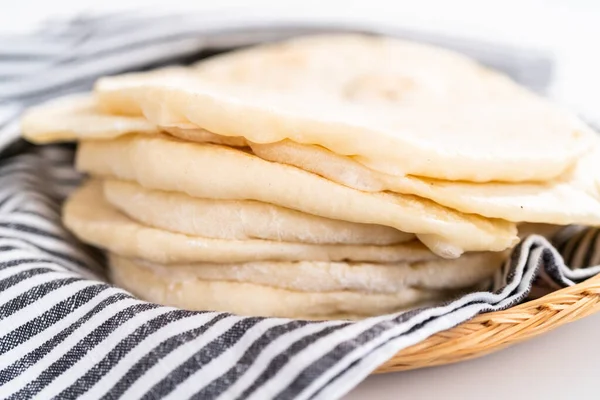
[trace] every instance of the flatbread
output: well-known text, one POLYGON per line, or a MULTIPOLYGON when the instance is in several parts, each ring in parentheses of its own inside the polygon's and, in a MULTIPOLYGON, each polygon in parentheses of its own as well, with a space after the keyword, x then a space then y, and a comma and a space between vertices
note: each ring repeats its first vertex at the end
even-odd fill
MULTIPOLYGON (((22 118, 22 134, 24 138, 34 143, 42 144, 56 142, 74 141, 84 139, 91 139, 95 140, 110 139, 133 133, 157 134, 162 131, 142 117, 126 116, 115 115, 102 112, 92 94, 84 94, 70 95, 58 98, 29 109, 22 118)), ((162 130, 168 133, 186 140, 191 140, 237 147, 247 147, 247 141, 243 138, 217 135, 202 129, 184 129, 172 127, 162 130)))
POLYGON ((411 194, 430 199, 437 203, 465 213, 473 213, 492 218, 499 218, 516 222, 531 222, 566 225, 571 224, 600 225, 600 195, 594 181, 600 174, 597 164, 600 157, 600 146, 596 137, 594 150, 581 159, 572 170, 552 182, 540 183, 503 183, 499 182, 479 183, 436 180, 411 176, 397 177, 374 171, 347 157, 337 155, 320 146, 299 144, 287 140, 271 144, 250 144, 253 153, 266 160, 293 165, 344 185, 364 191, 377 192, 387 190, 400 193, 411 194))
MULTIPOLYGON (((516 222, 524 221, 557 224, 577 224, 600 225, 600 194, 595 182, 584 182, 590 178, 600 178, 595 160, 600 159, 600 151, 596 150, 587 155, 569 172, 555 181, 544 183, 490 183, 482 184, 436 180, 411 176, 397 177, 371 170, 349 157, 337 155, 320 146, 304 145, 287 140, 269 144, 248 143, 244 138, 222 136, 200 129, 165 128, 168 133, 181 139, 239 147, 251 146, 254 153, 263 159, 293 165, 325 177, 335 182, 363 191, 377 192, 386 190, 428 198, 439 204, 467 213, 473 213, 492 218, 499 218, 516 222)), ((23 120, 24 136, 30 141, 41 143, 91 138, 96 139, 109 139, 132 133, 158 134, 158 130, 143 118, 116 116, 100 112, 94 100, 88 95, 72 95, 49 102, 29 111, 23 120)))
POLYGON ((111 112, 145 116, 152 122, 163 127, 202 128, 219 135, 243 137, 255 143, 272 143, 286 139, 305 144, 318 144, 338 154, 350 156, 373 170, 397 176, 412 175, 441 179, 477 182, 498 181, 545 181, 561 175, 584 153, 588 143, 590 129, 573 115, 520 87, 506 77, 483 67, 460 55, 433 47, 394 39, 355 35, 328 35, 296 39, 284 43, 270 44, 209 59, 188 70, 182 69, 102 78, 96 83, 95 92, 102 107, 111 112))
POLYGON ((185 142, 173 138, 137 135, 124 137, 109 141, 87 141, 80 143, 76 163, 79 170, 103 177, 114 177, 137 182, 146 188, 182 192, 194 197, 220 199, 250 199, 273 204, 332 219, 389 226, 404 232, 414 233, 435 253, 447 258, 456 258, 464 251, 502 251, 517 243, 516 228, 512 223, 459 213, 428 200, 413 196, 388 193, 366 193, 337 184, 316 175, 294 167, 266 161, 245 152, 222 146, 185 142))
POLYGON ((319 319, 330 319, 339 317, 352 319, 397 312, 404 309, 427 305, 458 295, 457 291, 449 292, 407 288, 395 294, 370 294, 348 291, 320 292, 301 292, 248 283, 220 281, 205 281, 192 277, 158 275, 152 269, 143 267, 120 257, 111 257, 111 280, 117 285, 148 301, 190 310, 210 310, 230 312, 242 315, 256 316, 319 319))
POLYGON ((161 265, 142 260, 131 261, 141 266, 152 269, 155 274, 169 278, 178 277, 182 279, 199 279, 205 281, 220 281, 243 282, 305 292, 354 291, 369 293, 396 293, 407 288, 442 290, 469 288, 488 280, 501 265, 507 255, 502 253, 482 252, 466 254, 455 260, 436 259, 432 260, 389 264, 380 264, 302 261, 296 262, 279 262, 267 261, 227 264, 201 263, 170 265, 161 265))
POLYGON ((229 263, 270 260, 275 261, 356 261, 382 263, 409 262, 420 260, 439 259, 418 241, 387 246, 334 244, 326 245, 281 242, 264 240, 225 240, 186 235, 149 227, 132 220, 109 205, 103 197, 101 183, 93 181, 86 184, 71 195, 65 204, 63 212, 63 221, 66 227, 84 242, 129 258, 141 258, 159 264, 174 264, 204 262, 221 263, 229 263))
POLYGON ((154 134, 158 133, 158 129, 144 118, 138 117, 117 116, 103 113, 98 109, 95 99, 90 94, 68 95, 29 109, 21 120, 23 137, 33 143, 42 144, 54 142, 73 141, 81 138, 96 139, 109 139, 130 133, 137 133, 154 134))
POLYGON ((174 232, 203 237, 233 240, 263 239, 277 241, 322 244, 363 244, 386 245, 411 241, 415 239, 414 234, 408 234, 386 226, 367 224, 361 224, 324 218, 261 202, 249 200, 223 200, 203 199, 189 196, 183 193, 147 189, 132 182, 113 180, 106 180, 103 185, 104 196, 111 205, 131 218, 145 225, 174 232))

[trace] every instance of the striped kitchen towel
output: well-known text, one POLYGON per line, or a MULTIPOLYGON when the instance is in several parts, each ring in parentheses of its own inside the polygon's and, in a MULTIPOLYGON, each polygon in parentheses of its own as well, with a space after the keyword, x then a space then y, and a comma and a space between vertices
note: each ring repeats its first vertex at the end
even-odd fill
MULTIPOLYGON (((24 108, 61 94, 89 90, 94 80, 101 75, 194 61, 206 55, 249 44, 325 29, 312 26, 229 26, 201 16, 170 16, 162 17, 117 15, 85 18, 48 25, 32 36, 0 37, 0 275, 0 399, 92 398, 195 399, 333 399, 341 397, 397 351, 484 312, 503 309, 525 300, 534 284, 543 280, 543 287, 563 287, 576 284, 600 272, 600 266, 581 268, 600 263, 598 230, 569 228, 558 233, 556 248, 544 237, 533 235, 521 242, 489 291, 472 293, 444 305, 353 322, 333 321, 316 322, 270 318, 253 318, 215 312, 192 312, 145 302, 105 282, 104 261, 100 253, 78 242, 60 223, 60 205, 68 193, 79 184, 80 176, 73 168, 73 146, 63 145, 36 147, 20 142, 18 118, 24 108), (563 250, 578 268, 568 269, 557 249, 563 250)), ((438 38, 417 37, 412 32, 399 34, 456 48, 502 70, 537 90, 544 90, 540 77, 549 76, 551 61, 537 54, 438 38)))

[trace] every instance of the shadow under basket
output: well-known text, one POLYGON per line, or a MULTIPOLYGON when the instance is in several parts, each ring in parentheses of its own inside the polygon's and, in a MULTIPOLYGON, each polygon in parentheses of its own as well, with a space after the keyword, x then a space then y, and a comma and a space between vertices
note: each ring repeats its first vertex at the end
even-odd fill
POLYGON ((600 310, 600 274, 576 285, 558 290, 538 299, 515 306, 506 310, 481 314, 468 321, 448 330, 440 332, 413 346, 403 349, 377 369, 374 373, 384 373, 444 365, 480 357, 544 333, 565 324, 582 318, 600 310))

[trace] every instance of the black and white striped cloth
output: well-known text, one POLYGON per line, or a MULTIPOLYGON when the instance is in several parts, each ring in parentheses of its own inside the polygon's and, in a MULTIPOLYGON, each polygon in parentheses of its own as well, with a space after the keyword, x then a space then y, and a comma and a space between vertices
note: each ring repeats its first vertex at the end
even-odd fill
MULTIPOLYGON (((87 90, 98 76, 178 62, 183 63, 236 46, 315 31, 319 27, 247 26, 228 27, 201 16, 138 17, 117 15, 85 18, 49 25, 33 36, 0 38, 0 280, 0 399, 92 398, 167 399, 333 399, 341 397, 397 351, 481 313, 506 308, 525 299, 536 281, 555 288, 576 284, 599 272, 600 266, 580 268, 600 263, 598 229, 567 229, 558 236, 559 248, 577 264, 577 270, 567 268, 557 250, 543 236, 530 236, 515 249, 511 259, 494 280, 495 291, 473 293, 442 306, 350 322, 340 321, 314 322, 267 318, 252 318, 214 312, 191 312, 144 302, 104 281, 103 257, 95 250, 78 243, 60 224, 60 206, 66 195, 79 183, 80 175, 72 169, 73 146, 30 146, 17 139, 19 134, 18 115, 28 106, 65 93, 87 90)), ((539 56, 444 39, 443 45, 455 46, 541 90, 545 84, 538 79, 549 72, 549 61, 539 56), (534 83, 526 80, 535 75, 534 83)))

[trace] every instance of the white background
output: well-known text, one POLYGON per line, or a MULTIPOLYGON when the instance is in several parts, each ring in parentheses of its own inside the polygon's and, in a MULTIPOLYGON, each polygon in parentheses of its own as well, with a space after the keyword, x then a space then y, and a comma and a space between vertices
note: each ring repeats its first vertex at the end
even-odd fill
POLYGON ((600 81, 597 77, 600 70, 600 54, 597 50, 600 46, 600 0, 359 0, 137 0, 0 0, 0 32, 28 31, 37 23, 49 17, 69 16, 84 12, 112 12, 124 10, 143 9, 159 13, 186 10, 206 12, 219 12, 225 17, 241 14, 250 18, 276 18, 284 20, 345 21, 404 27, 433 32, 449 33, 464 37, 475 37, 501 43, 517 44, 551 50, 561 59, 550 95, 587 116, 600 120, 598 108, 600 101, 600 81))
MULTIPOLYGON (((28 32, 48 17, 65 17, 84 12, 108 12, 143 8, 157 13, 184 10, 219 12, 222 16, 242 15, 255 19, 266 18, 293 21, 297 20, 358 22, 401 27, 542 49, 552 52, 559 60, 549 95, 588 117, 600 120, 600 0, 526 0, 480 1, 475 0, 349 1, 306 0, 302 1, 273 0, 269 1, 191 0, 105 0, 99 1, 69 0, 0 0, 0 33, 28 32)), ((544 399, 600 398, 599 372, 600 350, 600 315, 566 326, 546 335, 484 358, 450 366, 370 377, 346 397, 353 400, 366 399, 544 399)))

